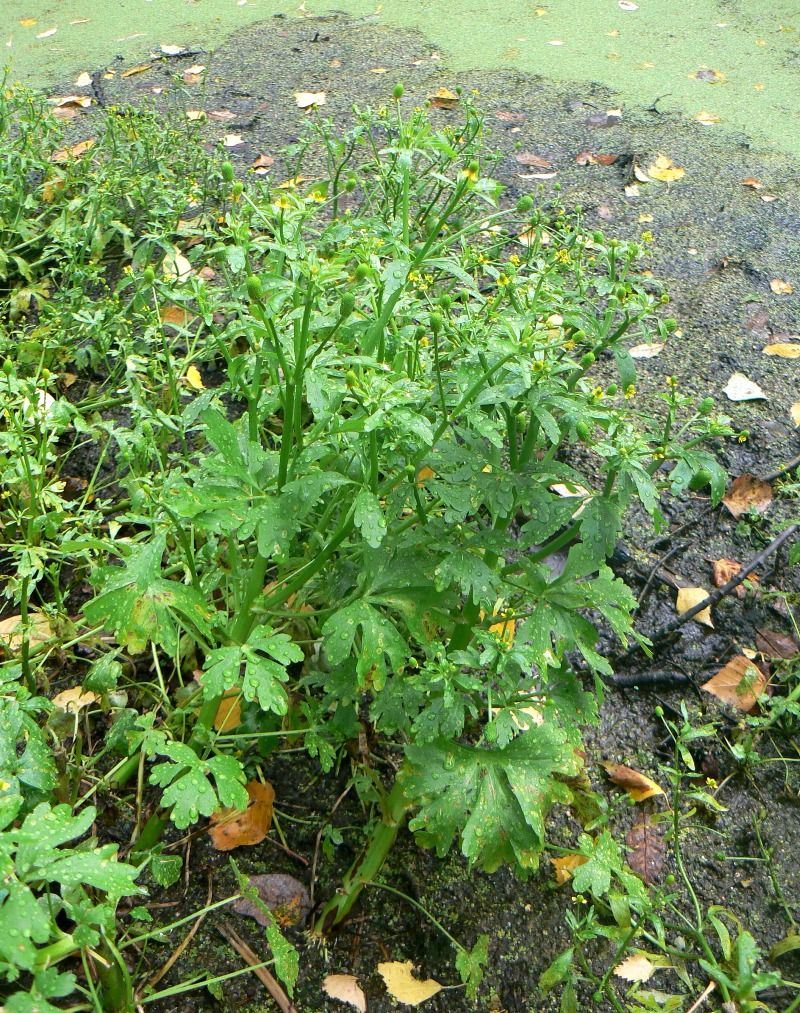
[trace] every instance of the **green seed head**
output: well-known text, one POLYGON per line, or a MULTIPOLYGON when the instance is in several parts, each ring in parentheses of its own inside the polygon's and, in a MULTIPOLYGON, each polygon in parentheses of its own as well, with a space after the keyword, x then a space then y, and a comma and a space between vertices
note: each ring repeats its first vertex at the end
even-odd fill
POLYGON ((580 361, 580 365, 585 369, 591 366, 596 360, 596 358, 593 352, 589 351, 583 355, 580 361))
POLYGON ((355 190, 357 183, 355 177, 351 176, 346 179, 344 187, 345 191, 349 193, 353 192, 355 190))
POLYGON ((155 273, 153 267, 148 267, 144 269, 142 277, 145 284, 150 285, 154 284, 155 278, 155 273))
POLYGON ((230 161, 224 161, 221 166, 222 179, 229 183, 233 181, 234 177, 234 167, 230 161))
POLYGON ((441 330, 443 325, 443 319, 441 315, 437 313, 432 313, 430 317, 430 325, 434 334, 438 334, 441 330))
POLYGON ((698 412, 702 415, 708 415, 714 410, 714 399, 711 397, 706 397, 698 404, 698 412))
POLYGON ((262 301, 263 293, 263 286, 260 278, 255 275, 250 275, 247 279, 246 285, 248 295, 251 301, 256 302, 262 301))
POLYGON ((533 208, 534 203, 533 198, 529 195, 523 195, 517 202, 516 208, 518 212, 525 214, 533 208))
POLYGON ((240 197, 243 190, 243 184, 241 181, 237 181, 232 184, 231 191, 233 197, 236 198, 240 197))
POLYGON ((370 272, 370 269, 368 264, 362 262, 357 265, 354 272, 355 281, 362 282, 367 278, 370 272))
POLYGON ((576 432, 580 440, 587 440, 590 434, 590 426, 585 420, 579 420, 576 425, 576 432))
POLYGON ((452 297, 448 294, 443 294, 439 300, 439 304, 443 311, 448 311, 452 304, 452 297))
POLYGON ((393 97, 396 101, 403 97, 404 91, 404 87, 402 83, 398 83, 394 86, 393 93, 393 97))
POLYGON ((340 314, 343 319, 349 317, 353 311, 355 302, 355 298, 354 294, 350 292, 347 292, 342 295, 340 306, 340 314))
POLYGON ((675 331, 678 326, 678 321, 674 318, 666 318, 664 322, 665 329, 670 333, 675 331))
POLYGON ((352 370, 348 370, 345 375, 345 378, 347 386, 351 390, 359 384, 359 379, 356 373, 352 370))

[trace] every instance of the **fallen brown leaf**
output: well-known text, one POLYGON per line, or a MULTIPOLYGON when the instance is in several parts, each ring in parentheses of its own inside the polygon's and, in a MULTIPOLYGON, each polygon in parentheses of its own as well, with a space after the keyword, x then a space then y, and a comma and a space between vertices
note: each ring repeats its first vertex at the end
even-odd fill
POLYGON ((225 807, 212 815, 208 832, 215 850, 226 851, 242 846, 248 846, 260 843, 266 836, 271 826, 273 805, 275 794, 272 785, 268 782, 250 781, 246 787, 250 802, 247 808, 243 811, 225 807))
POLYGON ((96 142, 90 138, 66 148, 54 152, 50 159, 52 162, 60 164, 68 161, 72 158, 77 158, 84 154, 92 148, 96 142))
MULTIPOLYGON (((261 902, 266 905, 277 921, 283 926, 299 926, 303 924, 311 909, 311 903, 307 889, 302 883, 288 874, 270 873, 249 876, 249 884, 256 889, 261 902)), ((262 926, 268 924, 268 918, 258 904, 246 897, 242 897, 233 903, 232 908, 236 913, 253 918, 262 926)))
POLYGON ((639 802, 658 795, 664 795, 663 789, 654 781, 640 772, 628 766, 607 761, 603 761, 602 765, 612 782, 627 792, 634 801, 639 802))
POLYGON ((550 859, 550 861, 554 868, 554 873, 557 884, 562 885, 572 879, 572 875, 575 869, 588 861, 587 856, 579 854, 569 854, 550 859))
POLYGON ((518 154, 514 157, 518 163, 524 166, 531 167, 536 167, 546 169, 552 168, 552 163, 547 159, 532 152, 523 152, 518 154))
POLYGON ((665 859, 665 844, 660 826, 648 820, 635 823, 628 832, 625 839, 628 850, 627 861, 636 874, 648 885, 652 885, 660 879, 663 870, 665 859))
POLYGON ((428 100, 433 107, 445 109, 450 109, 455 107, 459 100, 459 96, 449 89, 445 87, 441 87, 434 93, 428 96, 428 100))
POLYGON ((367 1013, 366 997, 355 976, 342 974, 332 974, 325 977, 323 981, 323 989, 327 995, 336 1000, 350 1004, 362 1013, 367 1013))
POLYGON ((618 156, 613 154, 596 154, 584 149, 576 155, 575 161, 579 166, 594 165, 598 165, 608 166, 613 164, 618 160, 618 156))
POLYGON ((700 688, 739 710, 749 712, 755 707, 758 698, 766 687, 767 679, 753 662, 743 655, 736 656, 700 688))
POLYGON ((765 513, 772 501, 773 496, 770 484, 751 475, 744 474, 737 477, 729 487, 722 501, 730 513, 737 519, 751 509, 761 514, 765 513))
MULTIPOLYGON (((722 558, 717 560, 713 561, 713 579, 715 587, 722 587, 730 580, 740 572, 742 568, 742 564, 734 560, 722 558)), ((743 599, 747 593, 743 583, 736 586, 733 593, 739 598, 743 599)), ((758 578, 756 574, 752 574, 747 577, 748 582, 754 585, 758 584, 758 578)))
POLYGON ((54 706, 69 713, 76 713, 80 710, 96 702, 98 698, 93 692, 89 691, 84 692, 82 686, 76 686, 65 690, 56 695, 52 700, 54 706))
POLYGON ((791 636, 765 628, 757 630, 756 637, 756 648, 767 657, 788 660, 794 658, 800 651, 800 644, 791 636))

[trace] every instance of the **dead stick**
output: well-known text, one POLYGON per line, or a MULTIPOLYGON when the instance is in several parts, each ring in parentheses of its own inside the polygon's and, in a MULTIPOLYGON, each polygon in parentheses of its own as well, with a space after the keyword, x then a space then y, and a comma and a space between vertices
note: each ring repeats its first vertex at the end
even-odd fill
MULTIPOLYGON (((759 553, 731 579, 674 620, 656 632, 652 637, 653 646, 667 637, 704 610, 713 606, 737 587, 758 567, 783 546, 800 528, 800 524, 793 524, 779 535, 763 550, 759 553)), ((631 655, 641 648, 641 644, 637 641, 625 653, 624 657, 631 655)))
POLYGON ((227 922, 221 921, 215 925, 217 929, 248 965, 252 968, 253 972, 265 986, 278 1006, 282 1013, 300 1013, 299 1009, 289 998, 279 983, 264 966, 259 966, 262 962, 257 955, 238 935, 227 922))

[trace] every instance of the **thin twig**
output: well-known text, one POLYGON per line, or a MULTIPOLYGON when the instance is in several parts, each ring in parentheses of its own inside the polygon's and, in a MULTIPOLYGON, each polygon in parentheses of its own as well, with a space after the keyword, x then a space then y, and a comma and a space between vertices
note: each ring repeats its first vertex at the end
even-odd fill
POLYGON ((762 481, 769 482, 791 471, 799 465, 800 465, 800 454, 798 454, 785 465, 772 472, 769 474, 762 477, 762 481))
POLYGON ((714 982, 710 982, 695 1002, 686 1013, 694 1013, 705 1001, 715 988, 717 984, 714 982))
MULTIPOLYGON (((744 581, 750 574, 783 546, 800 528, 800 524, 793 524, 778 536, 725 584, 718 588, 674 620, 653 634, 651 639, 653 647, 677 630, 701 612, 715 605, 744 581)), ((625 653, 623 657, 631 656, 643 646, 638 640, 625 653)))
POLYGON ((259 966, 262 962, 257 955, 238 935, 228 923, 223 920, 216 924, 217 929, 248 965, 252 968, 253 972, 265 986, 282 1013, 300 1013, 299 1009, 288 997, 280 984, 265 967, 259 966))

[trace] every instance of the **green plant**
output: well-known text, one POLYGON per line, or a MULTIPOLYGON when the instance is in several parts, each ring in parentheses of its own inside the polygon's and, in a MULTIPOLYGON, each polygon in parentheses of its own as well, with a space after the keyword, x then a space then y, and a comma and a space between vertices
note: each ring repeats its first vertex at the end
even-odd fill
MULTIPOLYGON (((224 363, 228 379, 219 389, 203 391, 183 415, 188 448, 147 498, 147 511, 119 566, 108 567, 84 613, 89 624, 105 624, 131 652, 155 642, 181 667, 183 657, 202 652, 201 708, 186 745, 170 744, 152 778, 167 789, 174 819, 183 826, 216 805, 209 764, 242 770, 239 760, 221 755, 213 723, 223 693, 237 692, 249 713, 281 716, 285 729, 306 729, 306 747, 327 769, 366 713, 381 735, 394 737, 404 755, 394 787, 387 791, 364 858, 319 917, 321 930, 342 919, 381 865, 409 810, 418 840, 444 854, 458 838, 469 860, 489 871, 508 861, 523 875, 537 868, 550 806, 571 801, 570 782, 581 770, 579 726, 594 719, 600 682, 588 693, 570 668, 573 651, 599 676, 611 670, 597 649, 599 620, 624 641, 631 634, 632 594, 607 566, 626 506, 636 499, 658 520, 661 489, 679 493, 702 469, 719 498, 725 476, 702 441, 731 432, 726 421, 693 409, 670 383, 656 414, 637 406, 633 363, 622 342, 673 328, 655 314, 663 299, 636 271, 639 248, 588 232, 557 202, 523 198, 515 210, 499 207, 500 185, 481 174, 481 117, 466 103, 463 127, 438 129, 422 109, 403 118, 397 101, 391 109, 361 113, 353 133, 339 141, 325 122, 316 125, 331 176, 303 191, 297 179, 282 189, 248 186, 232 204, 217 237, 193 248, 194 266, 211 260, 224 277, 227 321, 207 326, 206 349, 224 363), (589 377, 600 360, 616 362, 620 384, 601 384, 589 377)), ((225 775, 226 802, 242 803, 244 775, 225 775)), ((171 285, 150 272, 147 280, 161 302, 171 285)), ((183 735, 185 711, 161 735, 183 735)))

